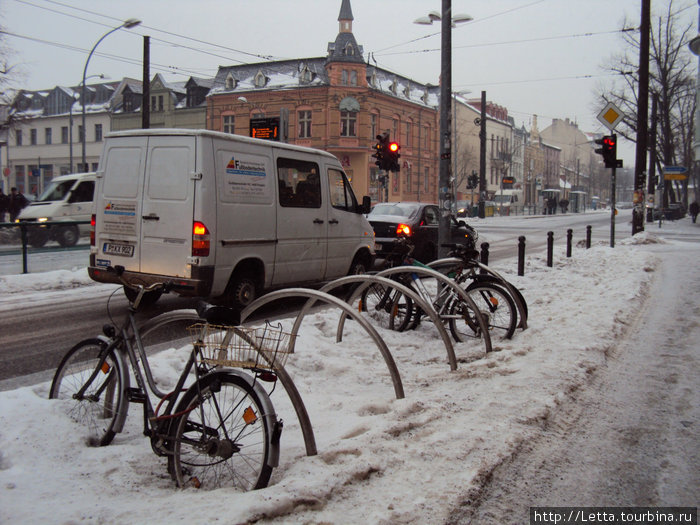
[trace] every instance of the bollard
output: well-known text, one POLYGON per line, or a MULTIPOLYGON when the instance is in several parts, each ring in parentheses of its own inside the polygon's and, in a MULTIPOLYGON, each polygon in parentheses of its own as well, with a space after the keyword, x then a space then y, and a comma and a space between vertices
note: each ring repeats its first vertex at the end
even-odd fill
MULTIPOLYGON (((481 244, 480 261, 483 265, 487 266, 488 265, 489 253, 489 243, 485 242, 481 244)), ((486 273, 483 269, 479 272, 482 273, 486 273)))
POLYGON ((567 233, 567 246, 566 257, 569 258, 572 256, 572 246, 573 230, 568 228, 567 233))
POLYGON ((547 232, 547 266, 552 268, 553 264, 553 240, 554 242, 553 235, 554 235, 552 231, 547 232))
POLYGON ((586 248, 590 250, 591 244, 591 240, 592 228, 591 224, 586 227, 586 248))
POLYGON ((518 239, 518 276, 524 276, 524 267, 525 249, 525 245, 526 237, 521 235, 518 239))
POLYGON ((23 275, 28 273, 27 248, 28 240, 26 224, 20 222, 20 230, 22 247, 23 275))

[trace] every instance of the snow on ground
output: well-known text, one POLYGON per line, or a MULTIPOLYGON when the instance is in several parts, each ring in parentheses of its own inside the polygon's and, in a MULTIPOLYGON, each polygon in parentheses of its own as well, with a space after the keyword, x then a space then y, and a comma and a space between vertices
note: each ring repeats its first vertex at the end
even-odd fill
MULTIPOLYGON (((327 310, 305 317, 297 347, 286 366, 304 400, 314 428, 319 455, 307 458, 297 418, 281 386, 271 397, 284 423, 281 460, 267 489, 242 494, 226 488, 210 491, 175 488, 167 473, 165 460, 154 455, 142 431, 141 407, 133 404, 126 428, 109 447, 88 448, 59 402, 47 400, 48 383, 0 393, 0 523, 243 523, 257 520, 261 523, 441 523, 496 466, 518 451, 567 394, 585 385, 594 371, 605 362, 607 352, 623 337, 633 314, 630 301, 647 300, 649 284, 664 256, 664 242, 700 252, 700 245, 666 240, 651 231, 620 242, 613 250, 601 242, 588 250, 575 247, 572 259, 557 253, 554 268, 547 268, 544 257, 529 257, 524 277, 515 276, 513 263, 496 265, 523 293, 529 304, 529 329, 518 330, 511 341, 494 341, 495 351, 486 356, 479 342, 455 345, 459 368, 451 372, 437 330, 426 321, 415 331, 404 333, 380 331, 396 361, 407 396, 396 400, 388 371, 379 353, 357 323, 347 323, 343 343, 334 343, 338 311, 327 310)), ((172 348, 152 357, 155 376, 163 390, 172 385, 187 355, 172 348)), ((30 282, 61 281, 67 288, 89 282, 82 270, 34 275, 30 282)), ((23 277, 0 276, 1 288, 27 292, 23 277)))

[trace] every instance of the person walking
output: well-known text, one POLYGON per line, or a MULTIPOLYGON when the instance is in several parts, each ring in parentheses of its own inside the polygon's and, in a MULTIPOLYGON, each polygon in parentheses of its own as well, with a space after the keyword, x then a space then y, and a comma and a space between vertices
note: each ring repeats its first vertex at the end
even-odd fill
POLYGON ((9 197, 9 201, 8 210, 10 214, 10 222, 14 222, 20 213, 22 209, 26 207, 29 203, 26 197, 20 192, 18 192, 16 187, 12 187, 11 192, 9 197))
POLYGON ((693 201, 689 206, 689 211, 692 218, 692 223, 696 223, 696 221, 698 214, 700 210, 700 206, 697 201, 693 201))
POLYGON ((9 202, 9 198, 3 191, 0 187, 0 223, 5 222, 5 216, 8 209, 9 202))

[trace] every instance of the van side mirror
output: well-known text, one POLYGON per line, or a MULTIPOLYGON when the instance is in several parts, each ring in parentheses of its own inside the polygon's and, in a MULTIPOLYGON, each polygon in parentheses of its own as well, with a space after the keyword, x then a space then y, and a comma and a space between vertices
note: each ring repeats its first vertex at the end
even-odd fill
POLYGON ((363 196, 362 201, 362 203, 359 210, 359 213, 364 214, 368 214, 371 210, 371 200, 369 196, 363 196))

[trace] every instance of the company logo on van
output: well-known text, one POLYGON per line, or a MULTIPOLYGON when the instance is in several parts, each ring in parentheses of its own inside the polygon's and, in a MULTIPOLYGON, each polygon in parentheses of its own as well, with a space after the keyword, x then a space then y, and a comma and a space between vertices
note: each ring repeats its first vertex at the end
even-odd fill
POLYGON ((105 214, 112 215, 124 215, 131 216, 135 215, 135 204, 130 203, 126 204, 116 203, 112 202, 108 202, 105 207, 105 214))
POLYGON ((236 160, 233 156, 228 163, 226 169, 226 173, 233 175, 245 175, 265 177, 266 176, 264 163, 251 161, 246 161, 236 160))

